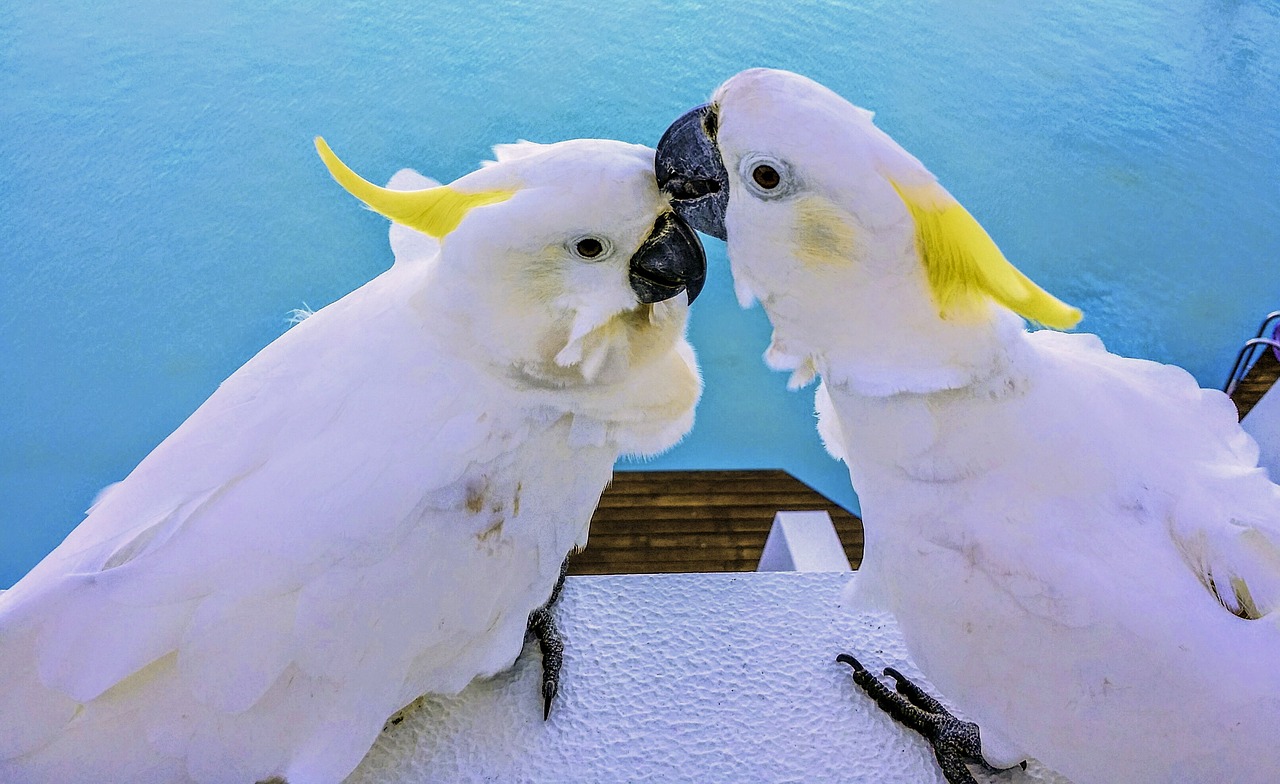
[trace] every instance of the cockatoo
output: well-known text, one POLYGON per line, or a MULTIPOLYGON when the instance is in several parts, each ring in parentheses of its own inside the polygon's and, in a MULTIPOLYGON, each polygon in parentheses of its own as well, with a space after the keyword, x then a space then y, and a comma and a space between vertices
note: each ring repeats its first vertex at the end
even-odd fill
MULTIPOLYGON (((831 454, 846 461, 866 518, 866 557, 852 591, 858 601, 894 612, 914 660, 941 692, 978 723, 984 761, 1002 768, 1032 755, 1080 784, 1100 782, 1280 782, 1280 491, 1256 465, 1258 447, 1239 428, 1231 401, 1174 367, 1110 354, 1095 335, 1027 330, 1023 319, 1060 330, 1076 325, 1082 314, 1044 291, 1011 265, 983 229, 921 163, 873 125, 871 114, 803 76, 772 70, 748 70, 723 83, 709 103, 676 120, 657 147, 658 178, 693 227, 726 240, 737 293, 745 306, 758 299, 773 325, 767 363, 792 372, 793 387, 821 376, 815 399, 820 432, 831 454)), ((950 782, 970 781, 963 757, 978 752, 979 736, 902 678, 895 694, 849 657, 859 683, 933 739, 950 782)))
POLYGON ((620 453, 653 453, 671 446, 690 428, 702 381, 684 333, 688 306, 703 285, 705 262, 697 236, 674 213, 654 182, 652 149, 618 142, 589 140, 497 147, 496 161, 448 185, 405 190, 381 189, 359 178, 316 140, 333 177, 373 209, 410 228, 393 227, 394 267, 302 321, 244 365, 121 482, 105 491, 66 540, 0 599, 0 781, 7 783, 338 783, 359 763, 389 716, 424 693, 451 693, 511 665, 521 650, 529 615, 549 598, 568 552, 586 543, 589 519, 620 453))

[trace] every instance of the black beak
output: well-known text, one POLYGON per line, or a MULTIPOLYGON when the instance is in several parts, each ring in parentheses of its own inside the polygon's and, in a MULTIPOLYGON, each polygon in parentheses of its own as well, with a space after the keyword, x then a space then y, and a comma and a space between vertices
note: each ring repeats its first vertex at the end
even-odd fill
POLYGON ((629 269, 630 285, 641 303, 654 303, 669 299, 686 289, 690 305, 700 292, 705 281, 706 269, 705 254, 696 233, 676 213, 664 212, 658 218, 649 236, 631 258, 629 269))
POLYGON ((696 230, 722 240, 726 239, 725 217, 729 196, 728 176, 715 143, 718 121, 717 113, 713 105, 707 104, 694 109, 677 119, 664 133, 657 146, 655 164, 658 186, 670 196, 676 213, 696 230))

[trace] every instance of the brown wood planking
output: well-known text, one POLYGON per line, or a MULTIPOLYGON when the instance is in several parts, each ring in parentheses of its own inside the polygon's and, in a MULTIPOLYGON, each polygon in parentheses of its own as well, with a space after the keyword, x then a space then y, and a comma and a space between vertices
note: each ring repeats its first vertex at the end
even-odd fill
POLYGON ((794 485, 773 482, 747 485, 739 485, 734 482, 699 482, 664 486, 650 484, 626 485, 614 485, 609 488, 608 499, 620 503, 625 503, 627 499, 664 495, 706 497, 718 498, 727 493, 732 493, 747 496, 759 496, 791 494, 810 496, 794 485))
POLYGON ((630 574, 643 569, 651 571, 752 571, 759 560, 760 547, 742 547, 701 553, 695 556, 690 553, 676 553, 676 557, 657 559, 651 555, 632 556, 627 559, 617 559, 613 557, 591 560, 581 555, 569 562, 576 569, 586 569, 613 570, 611 574, 630 574), (742 562, 752 560, 750 569, 742 569, 742 562), (706 564, 716 564, 718 568, 708 569, 706 564))
POLYGON ((665 562, 661 563, 653 561, 634 565, 626 572, 619 572, 617 568, 610 564, 584 564, 580 566, 575 565, 570 572, 575 575, 604 575, 624 573, 637 574, 727 572, 742 571, 739 558, 725 561, 708 560, 691 563, 665 562))
MULTIPOLYGON (((681 563, 697 563, 705 561, 739 561, 753 558, 757 561, 762 550, 761 546, 742 545, 744 546, 720 546, 694 550, 669 548, 665 553, 665 558, 655 558, 652 551, 625 550, 611 553, 596 551, 595 562, 601 563, 634 565, 645 563, 655 563, 661 565, 681 563)), ((585 563, 593 560, 587 556, 589 550, 585 550, 573 560, 581 560, 585 563)))
POLYGON ((661 507, 688 507, 707 508, 775 505, 779 503, 789 503, 826 508, 826 504, 808 494, 788 490, 776 492, 736 492, 729 494, 718 491, 710 491, 706 493, 637 493, 602 496, 600 506, 606 508, 661 507))
POLYGON ((587 548, 570 561, 571 574, 646 573, 716 571, 751 571, 755 569, 777 511, 824 510, 831 516, 850 562, 856 567, 861 559, 863 542, 861 520, 782 470, 656 471, 618 472, 603 496, 593 519, 587 548))
POLYGON ((812 504, 753 504, 746 505, 722 505, 686 508, 653 506, 618 507, 599 507, 592 520, 609 520, 642 522, 649 519, 664 520, 709 520, 741 520, 745 521, 765 519, 766 522, 771 522, 774 514, 780 510, 789 510, 800 511, 826 508, 812 504))
POLYGON ((732 549, 755 545, 757 537, 762 548, 768 532, 750 531, 743 535, 736 532, 718 533, 696 532, 689 534, 679 533, 653 534, 619 533, 609 536, 591 537, 587 548, 598 551, 609 550, 631 552, 643 549, 684 549, 699 551, 721 548, 728 548, 732 549))
POLYGON ((648 484, 667 485, 675 480, 686 482, 694 481, 758 483, 762 481, 778 481, 792 487, 798 481, 787 471, 780 469, 701 469, 680 471, 616 471, 613 478, 613 485, 637 485, 648 484))
POLYGON ((1241 419, 1245 417, 1262 397, 1280 378, 1280 362, 1270 347, 1265 347, 1245 376, 1238 382, 1231 396, 1236 405, 1241 419))
MULTIPOLYGON (((593 525, 589 540, 590 544, 615 536, 678 534, 714 534, 737 533, 767 535, 771 527, 772 515, 771 511, 769 521, 763 521, 755 517, 747 519, 690 519, 683 518, 646 520, 612 519, 599 521, 600 525, 593 525)), ((860 528, 853 531, 860 541, 860 528)), ((808 511, 804 510, 785 510, 790 511, 808 511)), ((837 523, 838 531, 841 524, 837 523)))
MULTIPOLYGON (((748 571, 753 571, 758 563, 763 546, 739 548, 719 548, 695 552, 684 550, 651 551, 637 554, 596 551, 593 557, 588 549, 571 559, 571 574, 604 573, 615 574, 667 572, 748 571)), ((859 554, 853 553, 854 559, 859 554)))
POLYGON ((601 535, 591 534, 586 550, 633 550, 641 548, 676 549, 680 548, 698 550, 719 547, 736 547, 749 545, 763 547, 769 530, 752 529, 745 531, 704 532, 700 531, 655 533, 647 531, 619 531, 601 535))

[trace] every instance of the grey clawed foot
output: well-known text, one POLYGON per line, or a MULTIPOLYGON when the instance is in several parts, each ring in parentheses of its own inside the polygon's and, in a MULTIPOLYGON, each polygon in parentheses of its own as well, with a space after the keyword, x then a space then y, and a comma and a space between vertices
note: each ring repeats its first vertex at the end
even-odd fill
POLYGON ((996 772, 982 757, 979 729, 976 724, 957 719, 937 700, 926 693, 895 669, 886 667, 884 674, 894 680, 895 691, 891 691, 883 682, 864 667, 852 655, 842 654, 837 657, 837 661, 853 667, 853 681, 892 718, 923 736, 933 747, 935 757, 949 784, 977 784, 967 764, 976 764, 989 771, 996 772))
POLYGON ((552 610, 560 595, 567 574, 568 558, 561 565, 559 578, 547 602, 531 614, 528 620, 527 630, 533 633, 538 642, 542 655, 543 676, 542 681, 542 693, 544 701, 544 722, 549 718, 551 705, 558 691, 559 676, 563 662, 564 641, 556 623, 552 610))
POLYGON ((552 702, 558 691, 559 674, 562 666, 564 645, 562 636, 558 629, 549 606, 543 606, 530 615, 529 629, 535 635, 542 653, 542 693, 544 701, 544 721, 548 719, 552 702))

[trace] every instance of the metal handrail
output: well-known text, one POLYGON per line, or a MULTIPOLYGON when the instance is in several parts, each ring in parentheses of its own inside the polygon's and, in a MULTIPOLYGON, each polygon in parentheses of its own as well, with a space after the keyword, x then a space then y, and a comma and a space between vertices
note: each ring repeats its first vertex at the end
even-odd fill
POLYGON ((1256 351, 1259 346, 1270 346, 1280 351, 1280 341, 1264 336, 1274 320, 1280 319, 1280 309, 1270 313, 1262 320, 1255 337, 1245 342, 1238 353, 1234 364, 1223 389, 1226 394, 1231 395, 1240 381, 1254 363, 1256 356, 1256 351))

